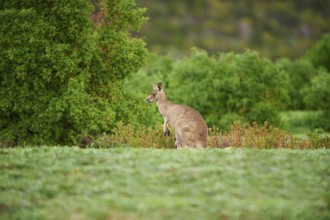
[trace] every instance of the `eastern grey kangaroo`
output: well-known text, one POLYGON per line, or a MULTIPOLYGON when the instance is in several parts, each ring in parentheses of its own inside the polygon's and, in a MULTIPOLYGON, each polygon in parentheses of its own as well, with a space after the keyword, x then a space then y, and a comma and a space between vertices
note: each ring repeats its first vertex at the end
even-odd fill
POLYGON ((164 119, 164 134, 169 136, 170 132, 168 126, 170 125, 174 128, 176 141, 175 140, 175 144, 177 148, 186 147, 191 147, 202 148, 207 147, 208 128, 202 116, 197 111, 190 107, 182 105, 172 104, 167 98, 164 91, 164 87, 162 83, 158 83, 158 85, 154 85, 153 90, 146 100, 149 103, 156 102, 160 113, 164 119))

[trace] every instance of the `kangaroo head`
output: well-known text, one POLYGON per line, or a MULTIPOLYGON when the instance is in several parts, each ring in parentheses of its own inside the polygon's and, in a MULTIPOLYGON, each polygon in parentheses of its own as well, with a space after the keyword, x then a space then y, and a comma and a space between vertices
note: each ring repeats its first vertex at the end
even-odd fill
POLYGON ((151 93, 146 100, 149 103, 153 102, 157 102, 159 99, 159 98, 163 93, 163 85, 161 82, 156 85, 153 85, 153 89, 154 89, 151 93))

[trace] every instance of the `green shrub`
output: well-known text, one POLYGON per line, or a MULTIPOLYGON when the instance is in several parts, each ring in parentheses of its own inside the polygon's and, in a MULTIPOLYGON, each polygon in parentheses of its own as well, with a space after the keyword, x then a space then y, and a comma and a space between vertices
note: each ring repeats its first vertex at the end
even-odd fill
POLYGON ((169 73, 173 70, 174 61, 171 57, 167 56, 159 55, 155 54, 151 54, 148 58, 147 65, 143 66, 139 71, 133 74, 125 79, 123 89, 126 96, 131 98, 121 103, 122 105, 127 106, 130 111, 130 117, 118 119, 125 124, 132 124, 135 128, 143 126, 150 127, 155 127, 157 124, 162 123, 163 119, 158 110, 157 106, 153 104, 147 104, 146 101, 147 96, 149 95, 152 89, 152 85, 162 81, 167 86, 169 83, 169 73))
MULTIPOLYGON (((228 131, 222 131, 215 127, 209 130, 208 147, 213 148, 224 148, 228 147, 241 148, 271 149, 278 148, 303 149, 330 148, 330 139, 329 134, 317 132, 310 133, 306 136, 301 137, 295 136, 290 132, 271 126, 266 122, 261 126, 256 123, 248 124, 250 123, 233 122, 228 131)), ((158 124, 154 127, 144 127, 136 128, 132 125, 119 122, 111 134, 105 134, 100 135, 94 140, 84 139, 82 142, 82 147, 109 148, 123 146, 142 148, 175 148, 174 144, 175 140, 174 131, 171 129, 171 136, 164 136, 162 125, 158 124)))
POLYGON ((288 73, 290 82, 289 83, 289 93, 290 101, 287 109, 294 110, 304 110, 309 109, 304 102, 304 96, 303 91, 309 84, 312 78, 316 75, 318 71, 311 62, 307 59, 300 59, 292 61, 288 59, 284 58, 277 61, 278 64, 282 66, 287 73, 288 73))
MULTIPOLYGON (((128 124, 126 125, 122 122, 118 122, 116 128, 112 130, 112 134, 104 134, 98 137, 93 143, 90 147, 99 147, 104 148, 122 146, 124 145, 132 147, 145 148, 151 147, 154 148, 175 148, 174 144, 175 140, 174 135, 171 135, 170 137, 164 135, 162 126, 158 124, 153 128, 151 127, 147 128, 143 126, 138 129, 134 128, 132 125, 128 124)), ((174 134, 172 129, 170 133, 174 134)))
POLYGON ((169 86, 169 82, 170 74, 173 70, 175 60, 172 57, 155 54, 150 54, 147 61, 147 64, 141 68, 138 72, 129 77, 125 81, 125 87, 124 85, 125 92, 134 94, 141 93, 145 96, 150 93, 152 89, 152 85, 157 83, 162 82, 167 86, 169 86))
MULTIPOLYGON (((270 60, 260 57, 256 52, 248 51, 242 54, 224 53, 217 56, 209 56, 205 51, 199 50, 195 50, 191 56, 181 60, 176 63, 171 74, 168 90, 169 98, 175 102, 185 104, 198 110, 205 118, 209 126, 215 125, 225 129, 231 124, 224 124, 222 117, 229 117, 225 115, 235 115, 241 117, 245 121, 262 123, 267 120, 272 124, 276 125, 280 123, 279 114, 279 110, 285 107, 288 101, 288 75, 280 66, 273 64, 270 60)), ((233 122, 229 119, 228 122, 233 122)))
POLYGON ((282 123, 281 128, 287 130, 296 134, 305 134, 311 131, 315 128, 317 118, 319 117, 320 111, 285 111, 281 113, 281 119, 282 123))
POLYGON ((290 133, 275 127, 271 126, 266 122, 261 127, 256 123, 250 124, 246 123, 234 122, 230 127, 229 131, 224 132, 214 129, 210 132, 209 139, 209 146, 214 147, 222 148, 227 147, 237 147, 260 148, 296 148, 300 147, 298 142, 290 133))
POLYGON ((225 128, 223 129, 227 130, 225 129, 230 127, 227 125, 232 125, 233 123, 238 121, 242 122, 246 122, 247 121, 246 118, 243 117, 236 113, 228 113, 222 116, 221 117, 219 123, 219 127, 221 128, 225 128))
POLYGON ((329 88, 330 82, 330 74, 329 72, 321 71, 317 76, 312 79, 311 85, 307 88, 305 90, 305 97, 304 102, 312 108, 319 110, 322 112, 319 116, 317 120, 317 126, 324 129, 328 131, 330 131, 330 86, 329 88))
POLYGON ((208 145, 211 147, 224 148, 229 147, 233 147, 237 148, 242 147, 250 148, 267 149, 281 148, 300 149, 307 149, 330 148, 330 138, 329 134, 323 132, 317 131, 311 132, 306 136, 301 137, 295 136, 290 132, 281 129, 276 127, 270 126, 266 121, 261 127, 256 123, 249 124, 245 123, 236 122, 231 125, 229 130, 225 132, 215 128, 211 129, 209 133, 208 145))
POLYGON ((309 58, 314 65, 314 66, 319 67, 323 67, 328 71, 330 71, 330 33, 328 33, 324 35, 321 40, 314 45, 307 54, 307 58, 309 58))
MULTIPOLYGON (((267 120, 272 124, 277 125, 280 123, 279 110, 283 109, 289 100, 288 95, 288 76, 281 66, 273 63, 270 60, 262 58, 255 52, 248 51, 242 54, 226 53, 222 53, 218 56, 209 56, 204 50, 194 49, 192 55, 175 61, 167 56, 157 56, 153 55, 149 61, 148 65, 132 76, 125 81, 125 90, 135 93, 144 93, 145 97, 150 93, 152 83, 163 82, 169 99, 172 103, 183 104, 193 107, 201 113, 210 127, 214 125, 223 129, 227 129, 235 121, 239 120, 243 122, 255 122, 262 123, 267 120)), ((155 123, 162 119, 156 119, 155 123)))
POLYGON ((312 132, 310 132, 306 135, 308 135, 309 145, 310 148, 330 148, 330 136, 327 132, 326 134, 322 129, 317 129, 312 132))
POLYGON ((117 122, 121 121, 125 124, 131 124, 134 128, 138 128, 142 126, 150 127, 154 127, 157 123, 161 123, 163 119, 161 115, 159 114, 157 106, 146 103, 146 94, 138 93, 140 92, 135 93, 125 92, 116 109, 116 114, 115 121, 117 122))
POLYGON ((57 1, 22 1, 14 0, 2 2, 0 6, 0 80, 1 84, 0 97, 0 140, 13 145, 26 143, 37 144, 74 144, 80 136, 94 135, 111 130, 119 119, 129 120, 131 116, 129 106, 120 104, 133 97, 127 97, 123 94, 121 81, 141 66, 146 60, 147 52, 144 41, 132 37, 132 31, 137 31, 145 20, 143 16, 144 10, 136 7, 134 0, 110 0, 93 3, 94 9, 89 1, 79 0, 57 1), (99 18, 92 22, 90 18, 92 14, 99 18))

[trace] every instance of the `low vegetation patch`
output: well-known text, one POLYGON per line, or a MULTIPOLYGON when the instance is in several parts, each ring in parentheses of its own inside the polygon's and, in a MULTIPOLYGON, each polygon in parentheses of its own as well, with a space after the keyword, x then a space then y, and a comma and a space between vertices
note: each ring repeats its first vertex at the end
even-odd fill
POLYGON ((330 219, 329 163, 330 151, 326 149, 310 150, 292 150, 288 149, 266 150, 244 149, 207 149, 203 150, 189 149, 178 150, 160 149, 115 148, 105 149, 83 149, 76 147, 35 147, 31 148, 0 148, 0 220, 29 219, 161 219, 300 219, 330 219))
POLYGON ((242 124, 237 122, 230 126, 229 131, 225 132, 221 131, 217 129, 212 129, 210 133, 209 141, 209 145, 213 147, 218 147, 222 148, 229 147, 261 148, 261 149, 280 148, 301 149, 312 148, 314 149, 319 148, 330 148, 330 135, 317 130, 313 132, 308 133, 308 135, 301 135, 303 136, 294 135, 290 132, 271 126, 266 122, 260 127, 257 123, 249 124, 242 124))
MULTIPOLYGON (((306 135, 295 135, 290 132, 271 126, 266 122, 261 126, 256 123, 251 124, 235 122, 230 127, 229 131, 223 131, 216 128, 209 129, 208 147, 213 148, 220 148, 233 147, 237 148, 241 147, 248 148, 264 149, 277 148, 304 149, 330 148, 330 135, 319 131, 311 132, 306 135)), ((164 136, 163 129, 161 125, 151 128, 141 127, 140 129, 136 129, 131 125, 125 125, 122 123, 118 123, 112 134, 105 134, 101 135, 92 142, 86 145, 83 144, 82 147, 87 147, 106 148, 126 145, 127 146, 142 148, 146 148, 150 147, 155 148, 175 148, 174 141, 175 143, 174 131, 171 129, 171 137, 164 136)))
POLYGON ((128 146, 142 148, 149 148, 147 147, 155 148, 175 148, 174 141, 175 143, 174 134, 173 130, 170 131, 172 135, 169 137, 164 135, 162 126, 158 124, 155 128, 149 127, 150 128, 142 127, 135 129, 131 124, 125 125, 119 122, 116 127, 111 134, 102 134, 90 145, 85 146, 88 147, 103 148, 123 146, 128 146))

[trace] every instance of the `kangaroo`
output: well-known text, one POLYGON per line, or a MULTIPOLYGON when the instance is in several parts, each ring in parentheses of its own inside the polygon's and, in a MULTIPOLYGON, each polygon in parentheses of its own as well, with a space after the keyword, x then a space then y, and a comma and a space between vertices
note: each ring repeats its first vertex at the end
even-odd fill
POLYGON ((164 119, 164 135, 170 136, 169 125, 173 127, 175 132, 175 139, 176 137, 175 145, 177 148, 186 147, 191 147, 202 148, 207 147, 208 128, 202 116, 197 111, 190 107, 182 105, 172 104, 167 98, 164 91, 164 87, 162 83, 157 84, 159 85, 154 85, 153 90, 146 100, 149 103, 156 102, 160 113, 164 119))

